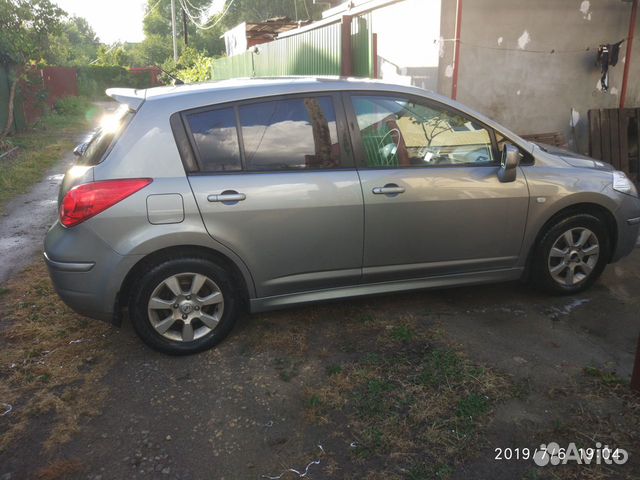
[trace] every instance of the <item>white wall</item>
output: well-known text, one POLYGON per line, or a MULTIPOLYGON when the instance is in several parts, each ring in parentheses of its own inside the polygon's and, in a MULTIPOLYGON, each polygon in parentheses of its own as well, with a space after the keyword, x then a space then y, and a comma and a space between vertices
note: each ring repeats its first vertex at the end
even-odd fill
POLYGON ((412 84, 431 90, 437 90, 439 55, 439 46, 441 15, 441 0, 406 0, 374 11, 372 13, 373 32, 378 36, 378 69, 380 77, 391 82, 403 84, 412 84))

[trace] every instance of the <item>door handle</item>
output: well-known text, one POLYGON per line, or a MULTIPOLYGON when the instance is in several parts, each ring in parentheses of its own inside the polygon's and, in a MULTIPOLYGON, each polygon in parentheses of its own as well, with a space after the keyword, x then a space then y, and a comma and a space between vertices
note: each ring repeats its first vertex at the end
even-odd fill
POLYGON ((400 194, 405 192, 405 188, 398 186, 394 184, 389 184, 382 187, 375 187, 372 189, 372 193, 378 195, 382 194, 387 195, 395 195, 400 194))
POLYGON ((225 191, 220 194, 216 194, 208 195, 207 200, 210 202, 235 203, 242 201, 246 199, 246 195, 242 193, 239 193, 235 191, 225 191))

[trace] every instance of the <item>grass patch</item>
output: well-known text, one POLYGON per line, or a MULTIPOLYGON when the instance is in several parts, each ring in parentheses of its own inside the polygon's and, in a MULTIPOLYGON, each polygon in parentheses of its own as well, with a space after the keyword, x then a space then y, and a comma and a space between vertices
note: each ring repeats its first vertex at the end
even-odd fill
POLYGON ((595 367, 589 366, 583 369, 584 374, 587 376, 592 377, 598 380, 603 384, 612 386, 619 385, 626 385, 627 383, 614 372, 610 372, 604 371, 595 367))
POLYGON ((422 327, 413 319, 404 319, 400 325, 390 328, 384 318, 361 327, 367 335, 352 331, 350 336, 362 339, 362 344, 353 346, 356 351, 367 352, 341 364, 339 369, 332 365, 326 367, 327 376, 323 386, 307 389, 307 418, 319 426, 324 425, 335 437, 353 441, 350 453, 359 470, 369 473, 357 478, 404 478, 419 479, 448 478, 457 465, 476 452, 482 439, 483 428, 488 424, 496 404, 511 394, 511 384, 507 378, 474 364, 461 353, 445 344, 438 334, 422 327))
MULTIPOLYGON (((638 457, 640 444, 640 395, 629 388, 628 383, 613 372, 603 370, 593 367, 586 367, 581 374, 569 385, 561 390, 555 389, 547 394, 551 399, 562 403, 562 407, 557 410, 552 426, 536 435, 535 444, 554 442, 565 448, 572 442, 580 449, 596 448, 596 442, 611 449, 621 448, 629 452, 629 460, 623 465, 609 465, 602 462, 599 466, 595 461, 588 465, 579 465, 574 461, 555 467, 553 473, 553 480, 573 480, 581 478, 599 480, 634 480, 640 478, 640 461, 638 457)), ((538 469, 525 478, 547 478, 538 469)))
POLYGON ((5 451, 21 438, 30 443, 35 453, 39 451, 41 441, 46 452, 70 439, 77 430, 81 418, 98 413, 105 391, 98 382, 110 367, 112 359, 108 354, 106 334, 111 327, 100 322, 89 320, 70 311, 59 299, 53 290, 43 262, 39 261, 7 284, 8 290, 15 293, 0 296, 0 309, 8 314, 1 319, 2 336, 0 342, 0 402, 11 405, 12 411, 1 418, 3 434, 0 438, 0 453, 5 451))
POLYGON ((2 211, 7 202, 15 196, 26 192, 33 184, 41 179, 44 173, 65 155, 73 149, 78 135, 89 129, 100 110, 92 105, 85 99, 75 99, 73 108, 66 109, 63 113, 51 112, 38 121, 30 130, 5 139, 6 147, 16 146, 20 148, 19 154, 11 160, 2 163, 0 170, 0 211, 2 211))
POLYGON ((40 480, 58 480, 66 478, 78 473, 82 470, 82 464, 77 460, 64 459, 60 460, 57 460, 38 470, 35 475, 35 479, 40 480))
POLYGON ((274 366, 278 373, 280 379, 286 382, 289 382, 299 375, 299 370, 301 365, 301 361, 286 357, 277 357, 274 361, 274 366))

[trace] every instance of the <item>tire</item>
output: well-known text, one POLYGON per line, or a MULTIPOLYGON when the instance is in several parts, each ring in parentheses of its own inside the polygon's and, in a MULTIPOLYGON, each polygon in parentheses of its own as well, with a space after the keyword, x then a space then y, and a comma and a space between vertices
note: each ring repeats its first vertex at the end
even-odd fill
POLYGON ((240 301, 240 296, 230 273, 215 263, 205 258, 189 257, 165 261, 143 273, 136 283, 129 304, 130 317, 134 328, 139 337, 149 346, 158 351, 173 355, 188 355, 209 349, 224 339, 232 329, 237 319, 240 301))
POLYGON ((575 214, 562 219, 550 226, 536 246, 532 260, 532 278, 534 285, 541 289, 554 294, 569 295, 581 292, 590 287, 601 274, 608 262, 610 249, 610 238, 604 221, 597 217, 589 214, 575 214))

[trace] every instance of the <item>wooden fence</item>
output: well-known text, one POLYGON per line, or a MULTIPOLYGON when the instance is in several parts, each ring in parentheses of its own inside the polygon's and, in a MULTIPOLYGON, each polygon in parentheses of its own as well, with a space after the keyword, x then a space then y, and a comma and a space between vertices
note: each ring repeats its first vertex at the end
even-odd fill
POLYGON ((640 181, 640 108, 612 108, 591 110, 588 112, 589 126, 589 144, 590 156, 612 164, 616 169, 624 171, 636 183, 640 181))

